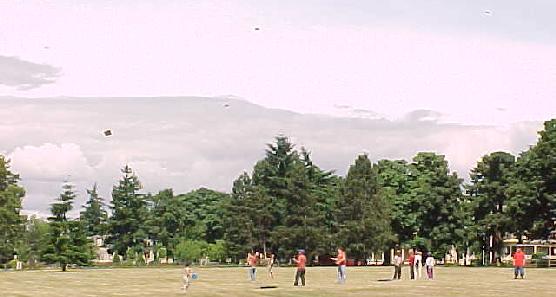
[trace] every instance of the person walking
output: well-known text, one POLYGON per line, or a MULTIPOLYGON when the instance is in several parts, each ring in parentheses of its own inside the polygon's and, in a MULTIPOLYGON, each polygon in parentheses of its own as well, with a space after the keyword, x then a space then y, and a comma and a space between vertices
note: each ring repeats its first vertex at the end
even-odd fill
POLYGON ((337 254, 338 252, 337 258, 330 258, 338 265, 337 282, 340 284, 344 284, 346 279, 346 255, 344 250, 341 246, 339 249, 338 247, 337 254))
POLYGON ((409 263, 410 273, 410 279, 415 279, 415 271, 414 267, 415 257, 413 250, 409 250, 408 265, 409 263))
POLYGON ((401 279, 401 273, 403 261, 403 259, 399 250, 395 255, 393 263, 394 265, 394 274, 393 279, 401 279))
POLYGON ((517 251, 515 252, 513 256, 514 272, 514 279, 518 279, 518 273, 522 280, 523 279, 525 274, 524 270, 525 260, 525 255, 522 251, 521 248, 517 248, 517 251))
POLYGON ((427 279, 432 280, 434 275, 433 276, 433 272, 435 264, 435 260, 431 253, 429 252, 425 262, 425 264, 427 275, 427 279))
POLYGON ((422 275, 422 264, 423 266, 422 259, 422 253, 421 251, 417 251, 417 252, 414 259, 414 267, 416 278, 416 279, 420 279, 422 275))
POLYGON ((305 286, 305 279, 306 261, 307 261, 304 250, 298 250, 297 260, 295 257, 293 260, 295 262, 297 266, 296 275, 295 277, 294 286, 298 286, 299 284, 299 280, 301 280, 302 287, 303 286, 305 286))

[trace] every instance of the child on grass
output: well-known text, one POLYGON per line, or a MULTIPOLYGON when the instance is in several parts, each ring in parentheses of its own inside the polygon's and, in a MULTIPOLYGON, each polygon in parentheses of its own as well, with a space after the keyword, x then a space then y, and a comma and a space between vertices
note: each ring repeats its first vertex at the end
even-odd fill
POLYGON ((190 285, 192 277, 193 277, 193 272, 189 264, 186 264, 183 275, 182 280, 183 280, 183 284, 182 288, 185 294, 187 291, 190 285))

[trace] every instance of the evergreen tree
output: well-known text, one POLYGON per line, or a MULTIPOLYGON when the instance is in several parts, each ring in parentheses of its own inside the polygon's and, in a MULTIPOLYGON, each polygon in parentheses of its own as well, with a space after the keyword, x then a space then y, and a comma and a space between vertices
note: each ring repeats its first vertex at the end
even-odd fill
POLYGON ((254 168, 252 178, 253 189, 255 197, 253 208, 255 212, 255 232, 260 246, 265 252, 270 245, 274 249, 278 248, 279 234, 274 232, 275 228, 284 225, 284 221, 287 214, 287 201, 292 194, 288 188, 288 175, 296 163, 299 163, 299 156, 293 145, 286 136, 281 135, 276 137, 274 144, 267 144, 266 157, 257 163, 254 168))
POLYGON ((24 188, 18 186, 19 176, 11 172, 9 166, 9 161, 4 158, 4 156, 0 155, 0 264, 4 264, 12 259, 16 246, 20 240, 23 230, 24 217, 20 213, 22 205, 22 200, 25 194, 24 188))
POLYGON ((107 225, 108 215, 106 210, 106 206, 103 199, 98 195, 97 188, 97 184, 95 183, 92 189, 86 191, 88 192, 89 198, 86 203, 85 208, 80 214, 80 219, 83 223, 87 236, 100 235, 105 235, 107 231, 107 225))
POLYGON ((74 192, 72 184, 66 183, 63 187, 63 191, 57 200, 51 207, 51 212, 52 216, 48 218, 49 223, 49 244, 46 249, 43 259, 48 263, 58 263, 63 271, 66 271, 68 265, 74 264, 77 265, 87 265, 92 256, 91 250, 85 235, 84 229, 80 221, 76 220, 72 220, 67 217, 67 213, 72 210, 74 200, 76 196, 74 192))
POLYGON ((228 254, 236 260, 244 258, 246 251, 251 250, 256 243, 254 228, 254 215, 255 209, 253 187, 251 180, 248 174, 244 172, 233 182, 232 193, 229 202, 225 205, 226 213, 224 217, 224 224, 226 227, 224 237, 228 254))
POLYGON ((490 244, 489 238, 492 237, 492 246, 490 247, 496 255, 490 260, 494 262, 497 256, 503 255, 503 235, 511 230, 511 218, 508 213, 507 205, 509 198, 507 189, 511 184, 511 179, 515 162, 515 157, 509 153, 501 152, 496 152, 483 156, 482 160, 478 162, 477 166, 471 171, 471 185, 468 189, 470 192, 469 200, 472 205, 472 215, 475 225, 475 233, 481 235, 477 239, 485 246, 490 244))
POLYGON ((337 222, 339 227, 338 238, 338 244, 346 247, 346 252, 358 259, 364 259, 372 252, 376 252, 384 250, 393 239, 391 231, 391 208, 390 203, 383 198, 378 192, 378 175, 367 155, 360 155, 350 167, 344 183, 336 212, 337 222))
POLYGON ((312 222, 318 225, 313 227, 314 231, 311 235, 311 241, 315 243, 314 252, 318 254, 326 254, 336 249, 334 233, 336 232, 335 223, 334 209, 337 203, 340 192, 340 188, 342 180, 331 171, 324 171, 314 164, 308 151, 303 146, 301 149, 301 160, 305 168, 305 176, 308 182, 307 189, 314 198, 309 202, 314 204, 311 210, 313 214, 312 222))
POLYGON ((113 187, 112 196, 112 216, 109 221, 110 234, 111 236, 110 240, 114 246, 114 250, 120 255, 126 255, 128 248, 131 248, 136 253, 142 254, 144 247, 144 241, 147 237, 146 223, 148 216, 147 204, 144 195, 137 193, 141 187, 139 180, 130 167, 126 165, 122 170, 123 176, 117 185, 113 187))
POLYGON ((274 241, 280 248, 281 253, 292 257, 297 248, 304 248, 310 255, 315 253, 326 226, 322 224, 325 217, 318 211, 317 198, 311 190, 311 182, 305 172, 305 168, 301 162, 297 162, 288 173, 286 181, 287 191, 290 193, 284 202, 287 215, 284 216, 282 225, 276 227, 273 233, 274 241))
POLYGON ((461 189, 462 180, 458 178, 455 173, 450 173, 447 162, 442 155, 438 155, 433 153, 421 152, 414 157, 410 169, 411 178, 409 183, 411 199, 414 208, 417 214, 417 219, 419 228, 418 232, 418 236, 428 239, 430 249, 438 256, 442 257, 445 253, 449 251, 453 245, 460 243, 463 239, 464 230, 461 224, 463 215, 460 205, 463 200, 461 189))

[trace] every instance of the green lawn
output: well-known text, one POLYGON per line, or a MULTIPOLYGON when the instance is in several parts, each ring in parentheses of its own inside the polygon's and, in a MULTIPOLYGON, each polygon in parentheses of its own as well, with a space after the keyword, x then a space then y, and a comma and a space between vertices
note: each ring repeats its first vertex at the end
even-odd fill
MULTIPOLYGON (((522 296, 529 297, 556 296, 556 269, 527 269, 526 280, 514 280, 511 268, 484 268, 436 267, 437 278, 433 281, 423 280, 413 281, 407 280, 408 268, 404 267, 404 280, 383 282, 377 280, 390 278, 393 270, 388 267, 348 268, 348 279, 345 285, 335 284, 336 271, 334 267, 307 268, 307 287, 293 287, 294 268, 275 268, 276 280, 268 280, 265 267, 258 270, 258 280, 254 282, 247 281, 247 268, 193 268, 200 278, 193 282, 187 296, 223 296, 227 297, 260 296, 429 296, 522 296), (266 285, 278 286, 274 289, 259 289, 266 285)), ((131 268, 129 269, 102 269, 72 270, 68 272, 44 271, 0 272, 0 296, 77 296, 184 296, 180 290, 181 282, 181 268, 131 268)))

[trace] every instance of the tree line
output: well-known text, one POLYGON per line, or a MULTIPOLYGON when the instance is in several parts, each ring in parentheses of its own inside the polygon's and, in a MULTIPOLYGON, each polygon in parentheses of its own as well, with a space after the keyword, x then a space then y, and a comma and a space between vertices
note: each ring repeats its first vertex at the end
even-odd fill
POLYGON ((545 239, 555 230, 556 210, 556 119, 545 122, 536 144, 516 156, 506 152, 493 152, 482 157, 471 171, 467 183, 451 171, 444 156, 433 152, 419 152, 410 160, 380 160, 373 163, 367 154, 358 155, 344 177, 320 168, 312 160, 310 152, 302 147, 298 151, 286 136, 278 136, 273 143, 267 145, 265 157, 257 162, 250 173, 244 172, 233 181, 231 193, 224 193, 204 188, 177 195, 169 188, 154 194, 142 192, 140 179, 127 164, 122 170, 122 178, 113 186, 110 204, 99 196, 97 184, 87 191, 88 198, 77 220, 66 215, 74 207, 75 191, 70 183, 65 184, 60 195, 51 205, 51 216, 46 220, 20 215, 25 190, 18 184, 19 176, 10 171, 9 161, 0 155, 0 264, 10 263, 15 253, 23 261, 30 263, 55 263, 65 270, 68 265, 88 265, 95 254, 88 237, 96 235, 105 237, 113 252, 124 261, 142 262, 142 255, 152 250, 157 258, 171 258, 182 261, 190 261, 206 256, 217 261, 242 259, 249 250, 274 253, 285 260, 299 249, 307 250, 308 256, 329 255, 339 246, 344 247, 350 258, 365 259, 373 252, 381 252, 394 247, 414 247, 432 252, 441 257, 455 246, 459 255, 468 250, 477 253, 494 254, 490 262, 503 254, 503 239, 512 233, 521 242, 523 237, 545 239))

